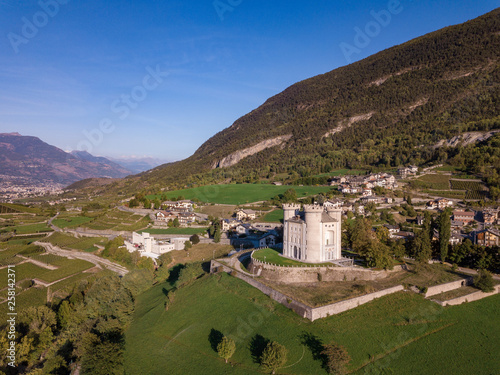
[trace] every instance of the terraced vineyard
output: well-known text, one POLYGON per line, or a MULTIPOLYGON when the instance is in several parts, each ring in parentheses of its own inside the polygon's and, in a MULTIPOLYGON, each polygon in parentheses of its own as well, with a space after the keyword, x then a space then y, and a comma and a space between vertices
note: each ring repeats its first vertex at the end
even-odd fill
POLYGON ((107 239, 100 237, 85 237, 77 238, 72 236, 57 232, 48 237, 41 240, 41 242, 47 242, 59 247, 63 248, 67 248, 85 251, 91 252, 97 250, 96 245, 105 246, 107 239))
POLYGON ((451 189, 456 190, 481 191, 486 189, 483 183, 478 181, 472 181, 454 180, 450 180, 451 188, 451 189))
POLYGON ((478 200, 486 198, 488 194, 486 190, 486 186, 480 181, 474 181, 454 180, 450 180, 451 189, 456 190, 465 191, 465 200, 478 200))
POLYGON ((112 210, 97 218, 93 221, 84 225, 86 227, 91 229, 100 230, 130 231, 134 231, 145 228, 150 222, 149 218, 146 214, 145 216, 117 210, 112 210))

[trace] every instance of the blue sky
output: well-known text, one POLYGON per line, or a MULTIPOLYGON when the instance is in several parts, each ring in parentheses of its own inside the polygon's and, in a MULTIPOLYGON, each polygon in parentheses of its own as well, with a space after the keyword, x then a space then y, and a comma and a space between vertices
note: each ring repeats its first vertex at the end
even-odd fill
POLYGON ((17 132, 38 137, 65 150, 82 149, 101 156, 151 156, 171 161, 188 157, 206 140, 293 83, 331 70, 437 29, 470 20, 500 6, 499 0, 405 0, 377 1, 347 0, 304 1, 286 0, 206 0, 176 1, 172 0, 108 1, 45 0, 35 1, 0 0, 0 132, 17 132), (356 29, 367 31, 371 36, 355 45, 356 29), (382 15, 377 28, 374 12, 382 15), (354 48, 347 54, 343 52, 348 44, 354 48))

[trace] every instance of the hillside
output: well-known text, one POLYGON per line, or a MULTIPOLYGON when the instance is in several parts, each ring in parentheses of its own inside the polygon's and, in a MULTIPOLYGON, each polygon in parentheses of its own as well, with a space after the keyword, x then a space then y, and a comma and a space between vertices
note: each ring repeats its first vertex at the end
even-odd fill
POLYGON ((28 136, 23 136, 17 133, 0 133, 0 173, 3 179, 20 179, 31 184, 36 184, 40 182, 66 185, 83 179, 97 177, 107 177, 122 178, 130 174, 128 170, 104 158, 97 158, 85 152, 80 152, 73 154, 67 153, 56 147, 48 144, 36 137, 28 136))
POLYGON ((499 328, 495 321, 495 312, 500 302, 498 295, 480 301, 444 308, 413 293, 401 293, 384 297, 350 311, 313 322, 307 321, 240 280, 224 275, 205 277, 177 290, 167 312, 165 308, 166 294, 170 294, 172 287, 169 283, 159 284, 138 297, 132 324, 126 334, 125 366, 128 374, 252 374, 267 373, 258 365, 258 357, 267 340, 277 341, 288 349, 288 360, 284 368, 277 372, 283 374, 326 374, 319 353, 323 344, 334 342, 344 346, 352 358, 349 368, 350 374, 487 374, 496 372, 497 362, 491 350, 499 344, 499 328), (236 340, 236 350, 228 365, 218 356, 213 344, 217 335, 226 335, 236 340), (457 360, 450 361, 450 355, 457 360))
POLYGON ((201 184, 231 180, 241 181, 263 177, 269 178, 279 173, 288 173, 303 176, 327 172, 335 168, 388 167, 446 161, 468 169, 486 165, 500 165, 497 144, 498 134, 481 143, 472 143, 465 148, 433 147, 437 144, 466 132, 484 132, 500 128, 500 67, 499 62, 500 40, 500 8, 469 22, 440 30, 386 50, 358 62, 300 82, 271 98, 258 108, 237 120, 233 125, 210 138, 188 159, 158 167, 139 176, 138 184, 142 186, 201 184))

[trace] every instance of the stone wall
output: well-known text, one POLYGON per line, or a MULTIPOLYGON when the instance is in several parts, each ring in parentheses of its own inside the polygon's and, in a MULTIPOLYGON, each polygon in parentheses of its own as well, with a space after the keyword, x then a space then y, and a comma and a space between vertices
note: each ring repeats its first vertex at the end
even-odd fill
POLYGON ((235 270, 220 262, 212 259, 211 266, 211 273, 216 272, 220 266, 224 272, 231 273, 240 279, 246 282, 250 285, 256 288, 276 301, 291 309, 302 317, 312 321, 349 310, 383 296, 401 291, 404 289, 401 285, 391 288, 358 297, 324 306, 314 308, 298 301, 282 293, 277 291, 270 287, 253 278, 235 270))
POLYGON ((312 315, 311 320, 313 321, 317 319, 327 317, 331 315, 338 314, 355 308, 361 305, 369 302, 377 298, 404 290, 403 285, 398 285, 398 286, 391 288, 368 294, 358 297, 328 305, 312 309, 312 315))
POLYGON ((251 273, 257 273, 257 269, 261 269, 261 275, 264 279, 276 282, 291 283, 306 283, 317 282, 321 277, 321 281, 358 281, 363 280, 367 281, 383 279, 394 273, 402 270, 401 266, 397 266, 392 270, 386 271, 382 270, 376 271, 359 267, 338 267, 334 266, 316 267, 311 266, 297 267, 293 267, 279 266, 267 263, 257 260, 252 257, 250 268, 251 273))
POLYGON ((500 293, 500 285, 496 285, 494 291, 489 293, 485 293, 481 291, 479 291, 460 297, 446 301, 439 301, 433 300, 433 302, 435 302, 443 306, 448 306, 459 305, 465 302, 472 302, 500 293))
POLYGON ((428 289, 425 295, 426 298, 445 292, 457 289, 463 286, 467 286, 472 284, 472 277, 468 277, 470 278, 465 278, 461 280, 451 282, 430 287, 428 289))

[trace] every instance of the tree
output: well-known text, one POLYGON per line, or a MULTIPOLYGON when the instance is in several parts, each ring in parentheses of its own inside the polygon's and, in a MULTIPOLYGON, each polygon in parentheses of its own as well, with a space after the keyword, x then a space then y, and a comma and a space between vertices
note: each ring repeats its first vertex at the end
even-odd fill
POLYGON ((180 225, 179 219, 177 218, 176 217, 173 221, 172 225, 174 228, 178 228, 180 225))
POLYGON ((343 375, 348 373, 346 367, 352 359, 345 348, 335 343, 330 343, 332 344, 324 345, 323 350, 321 354, 325 357, 325 362, 327 369, 328 373, 332 374, 343 375))
POLYGON ((189 283, 193 280, 197 279, 200 276, 204 274, 204 271, 201 263, 190 263, 180 270, 179 275, 177 282, 177 286, 182 286, 189 283))
POLYGON ((424 222, 423 229, 416 234, 412 242, 412 254, 416 260, 422 263, 427 263, 431 259, 432 255, 432 250, 430 236, 430 227, 431 229, 430 217, 426 215, 424 222))
POLYGON ((390 246, 392 254, 397 258, 403 258, 406 254, 405 244, 404 240, 400 239, 399 240, 391 242, 391 246, 390 246))
POLYGON ((268 343, 262 354, 260 363, 262 367, 266 370, 271 370, 274 375, 275 371, 280 368, 283 367, 287 360, 287 349, 282 345, 278 343, 273 341, 268 343))
POLYGON ((235 351, 236 347, 234 340, 231 339, 225 336, 224 336, 221 341, 217 346, 217 351, 219 356, 224 359, 226 363, 228 362, 229 358, 231 358, 235 351))
POLYGON ((451 233, 451 227, 450 215, 447 209, 440 214, 439 221, 439 242, 441 261, 445 262, 448 255, 449 240, 451 233))
POLYGON ((376 230, 376 234, 379 241, 385 244, 389 243, 390 234, 388 228, 384 226, 379 226, 376 230))
POLYGON ((184 250, 187 251, 192 247, 192 245, 190 241, 185 241, 184 244, 184 250))
POLYGON ((133 270, 126 274, 122 279, 122 283, 125 288, 129 290, 133 297, 135 297, 144 292, 152 286, 154 282, 154 274, 152 270, 144 268, 140 269, 133 270))
POLYGON ((365 255, 369 248, 372 236, 371 224, 369 220, 365 218, 359 218, 355 221, 353 229, 350 236, 351 244, 353 250, 361 255, 365 255))
POLYGON ((200 238, 199 238, 198 234, 193 234, 190 238, 190 240, 194 246, 200 242, 200 238))
POLYGON ((135 199, 130 200, 128 206, 130 207, 128 208, 133 208, 139 206, 139 203, 138 199, 134 198, 135 199))
POLYGON ((406 197, 406 201, 408 205, 412 205, 412 202, 411 195, 409 195, 406 197))
POLYGON ((60 327, 64 328, 69 324, 71 317, 73 311, 68 301, 64 300, 60 305, 57 314, 57 319, 60 327))
POLYGON ((486 293, 488 292, 492 292, 494 289, 494 281, 492 277, 491 273, 483 269, 480 269, 478 273, 479 274, 474 277, 474 285, 481 290, 486 293))
POLYGON ((215 243, 219 243, 221 239, 221 230, 220 226, 217 226, 217 227, 214 234, 214 241, 215 243))

